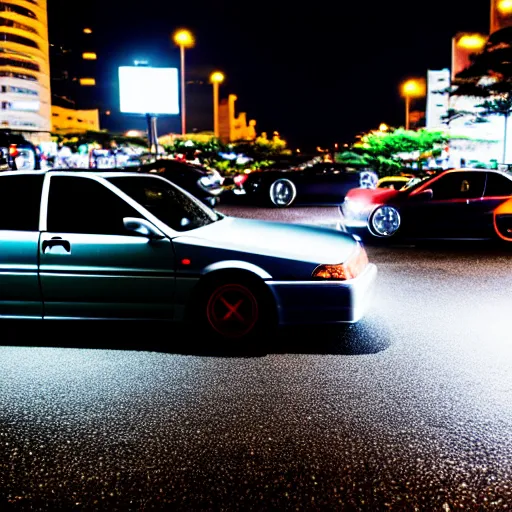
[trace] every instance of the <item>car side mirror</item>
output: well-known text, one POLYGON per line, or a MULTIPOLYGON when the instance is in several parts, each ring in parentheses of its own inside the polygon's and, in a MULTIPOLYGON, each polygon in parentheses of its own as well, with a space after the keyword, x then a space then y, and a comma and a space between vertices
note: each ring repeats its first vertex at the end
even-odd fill
POLYGON ((123 219, 124 227, 129 231, 136 233, 140 236, 146 237, 150 240, 160 240, 166 237, 150 223, 147 220, 140 218, 127 217, 123 219))
POLYGON ((418 201, 427 201, 433 199, 433 192, 431 189, 427 189, 411 196, 411 198, 418 201))

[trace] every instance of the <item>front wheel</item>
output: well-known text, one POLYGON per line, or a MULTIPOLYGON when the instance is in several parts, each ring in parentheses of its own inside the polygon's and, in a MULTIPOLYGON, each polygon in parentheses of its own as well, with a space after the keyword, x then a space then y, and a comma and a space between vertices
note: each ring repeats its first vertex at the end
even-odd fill
POLYGON ((381 238, 389 238, 396 235, 400 228, 401 224, 401 219, 399 211, 394 206, 382 205, 375 209, 370 216, 369 221, 369 230, 372 235, 381 238))
POLYGON ((278 179, 271 185, 270 190, 270 198, 273 204, 278 207, 287 207, 291 205, 295 199, 297 192, 294 183, 287 179, 278 179))
POLYGON ((231 278, 227 277, 213 280, 204 286, 189 318, 199 326, 204 333, 224 341, 235 342, 257 339, 267 330, 273 328, 274 320, 270 305, 271 299, 266 292, 263 284, 251 279, 244 279, 240 280, 235 277, 231 278))

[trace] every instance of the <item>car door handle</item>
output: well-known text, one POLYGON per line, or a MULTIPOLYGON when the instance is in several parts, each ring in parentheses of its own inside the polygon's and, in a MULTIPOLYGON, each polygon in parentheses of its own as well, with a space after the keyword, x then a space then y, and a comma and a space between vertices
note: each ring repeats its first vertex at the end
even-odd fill
POLYGON ((64 240, 60 237, 53 237, 49 240, 44 240, 42 243, 42 250, 44 254, 48 248, 50 248, 58 246, 63 247, 66 252, 70 253, 71 251, 71 245, 69 241, 65 240, 64 240))

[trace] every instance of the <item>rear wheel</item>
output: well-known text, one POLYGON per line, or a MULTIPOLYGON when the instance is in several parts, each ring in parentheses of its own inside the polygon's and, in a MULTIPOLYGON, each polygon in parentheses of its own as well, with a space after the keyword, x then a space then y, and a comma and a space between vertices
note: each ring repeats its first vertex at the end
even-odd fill
POLYGON ((274 181, 270 187, 269 194, 270 192, 270 198, 273 204, 278 207, 287 207, 291 205, 295 199, 297 194, 296 189, 294 183, 287 179, 279 179, 274 181))
POLYGON ((397 234, 401 225, 401 219, 399 211, 394 206, 382 205, 375 209, 370 216, 369 221, 369 230, 372 235, 381 238, 389 238, 397 234))

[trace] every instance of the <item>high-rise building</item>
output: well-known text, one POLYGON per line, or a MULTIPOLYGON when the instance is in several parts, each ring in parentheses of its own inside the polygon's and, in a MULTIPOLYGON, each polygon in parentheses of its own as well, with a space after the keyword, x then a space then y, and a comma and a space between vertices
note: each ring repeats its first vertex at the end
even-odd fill
POLYGON ((52 103, 57 106, 81 110, 94 109, 98 108, 97 55, 94 30, 89 24, 79 25, 73 22, 63 30, 56 31, 55 36, 51 33, 50 42, 51 81, 52 87, 52 103))
POLYGON ((51 127, 51 103, 47 6, 47 0, 1 0, 0 9, 0 128, 21 132, 28 138, 37 141, 48 140, 51 127))

